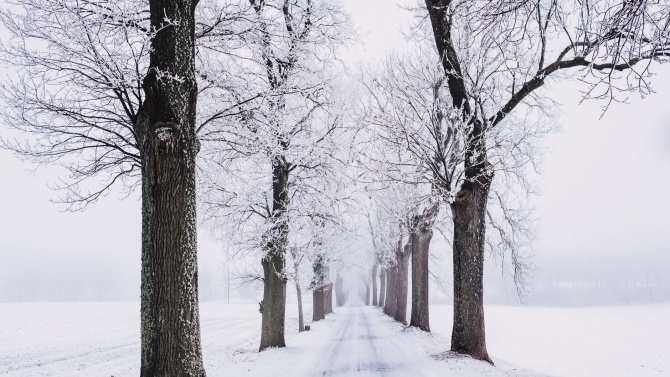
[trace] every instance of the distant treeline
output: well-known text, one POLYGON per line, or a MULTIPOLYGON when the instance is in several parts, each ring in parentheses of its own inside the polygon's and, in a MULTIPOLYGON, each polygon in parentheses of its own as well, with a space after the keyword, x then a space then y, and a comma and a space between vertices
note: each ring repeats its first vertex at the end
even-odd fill
POLYGON ((514 284, 509 278, 502 276, 499 272, 488 274, 486 282, 486 301, 490 303, 511 304, 523 304, 543 306, 584 306, 640 304, 670 302, 670 257, 665 256, 653 257, 636 257, 632 252, 630 257, 623 258, 615 257, 561 258, 538 258, 536 271, 529 287, 529 293, 520 300, 514 284))

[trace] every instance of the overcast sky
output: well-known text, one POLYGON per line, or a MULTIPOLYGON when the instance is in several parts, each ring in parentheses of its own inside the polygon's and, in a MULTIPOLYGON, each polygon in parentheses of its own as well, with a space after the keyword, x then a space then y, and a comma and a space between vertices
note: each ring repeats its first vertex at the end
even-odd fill
MULTIPOLYGON (((550 149, 540 181, 542 195, 534 200, 541 222, 540 239, 535 246, 538 251, 547 255, 562 255, 568 258, 614 254, 620 256, 666 254, 670 253, 670 108, 670 65, 654 68, 658 75, 652 79, 657 92, 643 100, 633 97, 627 105, 615 103, 601 120, 599 102, 589 102, 579 105, 579 85, 555 85, 552 97, 564 104, 559 122, 563 125, 563 132, 547 138, 547 145, 550 149)), ((140 204, 137 193, 122 202, 114 192, 84 212, 70 213, 60 212, 61 208, 48 202, 57 195, 46 186, 57 178, 58 168, 43 167, 32 173, 33 165, 20 162, 8 152, 0 150, 0 272, 28 269, 27 262, 44 265, 65 256, 84 256, 100 263, 116 264, 139 275, 140 249, 140 204)), ((381 58, 389 48, 401 48, 405 44, 399 30, 407 24, 408 14, 389 0, 349 0, 345 3, 366 43, 345 58, 350 62, 381 58)), ((199 249, 202 268, 216 269, 224 258, 221 254, 222 247, 211 241, 201 232, 199 249)), ((404 1, 409 6, 415 1, 404 1)))

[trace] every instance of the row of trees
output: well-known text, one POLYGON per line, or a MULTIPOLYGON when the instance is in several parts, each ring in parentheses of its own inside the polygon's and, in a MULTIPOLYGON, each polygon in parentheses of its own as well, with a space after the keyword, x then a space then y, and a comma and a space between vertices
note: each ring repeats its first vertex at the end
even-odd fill
POLYGON ((386 196, 390 185, 411 186, 393 191, 411 190, 412 194, 399 194, 391 205, 380 205, 387 214, 379 223, 396 222, 398 231, 391 229, 383 239, 397 241, 374 245, 375 265, 384 265, 381 276, 385 312, 402 322, 406 322, 408 258, 412 259, 412 317, 409 324, 428 331, 428 252, 434 224, 442 203, 448 207, 453 255, 454 317, 451 344, 454 351, 490 362, 485 341, 483 294, 483 267, 486 248, 502 257, 509 255, 517 288, 522 289, 527 268, 521 252, 532 240, 532 218, 524 205, 524 193, 533 192, 527 173, 539 158, 538 140, 552 128, 545 120, 550 113, 552 104, 543 88, 546 82, 562 80, 580 80, 588 83, 584 98, 604 99, 606 109, 611 103, 624 100, 627 92, 648 93, 651 62, 665 62, 670 55, 670 8, 667 2, 616 1, 501 1, 489 2, 426 0, 424 6, 417 7, 418 23, 412 31, 418 48, 407 55, 390 55, 379 71, 366 73, 361 79, 369 95, 361 120, 370 130, 370 138, 380 150, 363 152, 367 165, 377 172, 376 182, 386 182, 379 190, 386 196), (428 50, 421 44, 430 40, 434 47, 428 50), (403 247, 403 233, 408 239, 403 247))
POLYGON ((39 163, 59 163, 70 174, 60 187, 64 195, 59 200, 70 209, 83 209, 120 183, 128 194, 139 187, 142 193, 142 375, 204 375, 199 334, 197 254, 196 235, 198 202, 204 211, 204 220, 222 236, 236 235, 233 248, 263 253, 265 296, 262 304, 263 324, 260 349, 284 346, 285 281, 291 276, 284 266, 288 249, 294 251, 296 264, 331 237, 337 236, 339 210, 335 205, 315 206, 322 199, 347 197, 323 195, 322 180, 333 179, 334 143, 340 123, 333 110, 336 98, 333 94, 334 50, 350 37, 344 26, 348 21, 339 6, 323 1, 231 1, 226 3, 189 1, 137 1, 19 0, 8 3, 2 13, 2 23, 12 37, 2 45, 2 58, 16 74, 3 83, 3 123, 29 136, 22 140, 6 134, 1 142, 20 157, 39 163))
MULTIPOLYGON (((454 262, 454 320, 451 349, 490 362, 485 343, 482 277, 485 248, 511 257, 516 282, 523 283, 522 248, 531 241, 523 195, 532 187, 525 176, 537 157, 537 139, 548 132, 547 122, 541 121, 552 105, 541 89, 553 77, 588 81, 586 96, 617 102, 626 91, 649 92, 650 61, 663 61, 670 56, 670 7, 667 2, 519 0, 476 1, 428 0, 413 10, 418 20, 411 32, 417 48, 406 55, 390 55, 379 68, 360 72, 358 92, 342 81, 336 54, 354 38, 348 17, 339 4, 323 0, 141 1, 137 0, 12 0, 1 13, 0 20, 12 38, 0 47, 0 54, 16 75, 2 84, 2 122, 26 135, 24 139, 2 138, 2 145, 37 163, 58 163, 68 171, 60 200, 72 209, 85 208, 120 183, 128 193, 140 187, 142 202, 142 375, 204 376, 199 330, 197 270, 197 206, 209 228, 241 255, 260 257, 264 290, 260 349, 285 346, 284 332, 287 279, 295 282, 301 309, 301 278, 311 269, 316 317, 333 309, 328 263, 340 269, 355 257, 351 245, 362 222, 352 209, 361 208, 373 238, 373 295, 376 299, 376 274, 381 270, 381 297, 386 313, 405 323, 410 259, 412 268, 412 325, 429 332, 428 297, 430 241, 442 206, 447 206, 454 262)), ((344 303, 339 283, 335 287, 337 302, 344 303)))

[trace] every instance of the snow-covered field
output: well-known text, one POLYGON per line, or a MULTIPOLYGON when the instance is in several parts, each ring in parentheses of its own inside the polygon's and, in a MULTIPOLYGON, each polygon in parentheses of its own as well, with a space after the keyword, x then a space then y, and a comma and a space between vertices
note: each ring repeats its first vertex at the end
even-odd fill
MULTIPOLYGON (((557 376, 592 377, 670 376, 670 304, 657 305, 575 308, 515 307, 490 305, 485 308, 488 352, 495 362, 502 360, 536 372, 557 376)), ((435 305, 431 307, 431 330, 446 337, 451 333, 452 306, 435 305)))
MULTIPOLYGON (((325 320, 312 324, 312 331, 298 335, 295 303, 288 308, 287 348, 257 353, 260 319, 256 304, 201 303, 201 315, 204 359, 208 376, 306 376, 319 375, 344 376, 354 373, 358 375, 439 376, 661 376, 670 374, 670 305, 590 308, 543 308, 487 306, 487 335, 489 351, 497 367, 447 353, 451 321, 451 306, 431 306, 432 335, 402 328, 375 309, 354 307, 339 308, 325 320)), ((139 372, 139 303, 6 303, 0 305, 0 376, 137 376, 139 372)))

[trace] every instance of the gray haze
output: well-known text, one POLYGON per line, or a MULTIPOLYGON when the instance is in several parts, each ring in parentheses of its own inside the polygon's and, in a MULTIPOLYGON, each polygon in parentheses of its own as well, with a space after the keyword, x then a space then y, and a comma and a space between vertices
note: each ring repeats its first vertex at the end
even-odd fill
MULTIPOLYGON (((562 132, 548 138, 544 174, 537 179, 543 195, 533 199, 540 220, 539 239, 534 245, 536 270, 531 293, 524 301, 529 304, 548 305, 590 305, 670 301, 670 282, 664 273, 670 270, 670 139, 670 66, 654 68, 658 75, 652 79, 657 92, 644 99, 631 98, 628 104, 616 104, 600 119, 602 102, 587 102, 579 105, 581 86, 573 84, 552 86, 553 98, 563 104, 558 122, 563 126, 562 132)), ((140 244, 140 204, 137 192, 122 201, 114 191, 83 213, 64 213, 60 207, 49 202, 57 194, 46 186, 55 182, 60 169, 52 166, 38 167, 19 161, 6 151, 0 152, 0 301, 49 300, 135 300, 139 298, 140 244)), ((407 23, 407 14, 387 0, 347 0, 346 4, 367 44, 344 57, 350 63, 381 58, 388 48, 401 48, 405 43, 400 31, 407 23), (379 6, 388 8, 388 14, 379 15, 379 6)), ((226 284, 224 246, 211 241, 201 229, 199 245, 201 290, 204 299, 224 299, 226 284)), ((514 288, 491 263, 487 270, 487 301, 492 302, 518 303, 514 288)), ((436 241, 433 253, 444 253, 442 263, 448 265, 450 253, 444 242, 436 241)), ((254 298, 254 293, 234 288, 233 297, 254 298)), ((435 297, 449 301, 449 295, 435 290, 435 297)), ((450 277, 443 276, 447 293, 450 277)))

